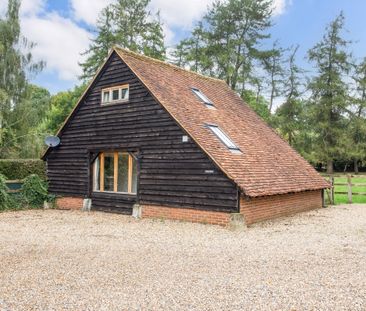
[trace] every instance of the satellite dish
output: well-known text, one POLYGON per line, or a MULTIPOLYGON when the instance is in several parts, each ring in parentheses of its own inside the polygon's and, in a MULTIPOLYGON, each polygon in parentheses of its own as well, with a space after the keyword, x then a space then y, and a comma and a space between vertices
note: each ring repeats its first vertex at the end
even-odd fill
POLYGON ((57 147, 60 143, 60 138, 56 136, 47 136, 45 140, 45 144, 49 147, 57 147))

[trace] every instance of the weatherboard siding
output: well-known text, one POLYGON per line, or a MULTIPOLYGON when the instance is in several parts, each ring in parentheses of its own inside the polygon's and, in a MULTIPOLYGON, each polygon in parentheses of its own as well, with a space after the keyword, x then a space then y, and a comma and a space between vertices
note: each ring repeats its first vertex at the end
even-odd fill
POLYGON ((198 146, 192 140, 182 143, 182 135, 187 135, 162 107, 153 98, 141 83, 117 55, 113 54, 86 95, 82 103, 61 132, 61 145, 47 154, 47 166, 50 192, 65 196, 78 196, 87 197, 90 191, 90 182, 89 161, 90 151, 117 150, 135 151, 139 157, 138 192, 137 196, 105 193, 91 193, 93 208, 130 214, 133 203, 138 202, 142 204, 178 207, 188 207, 196 209, 236 212, 238 205, 238 193, 235 184, 224 175, 198 146), (101 106, 101 89, 126 83, 130 85, 130 102, 101 106))

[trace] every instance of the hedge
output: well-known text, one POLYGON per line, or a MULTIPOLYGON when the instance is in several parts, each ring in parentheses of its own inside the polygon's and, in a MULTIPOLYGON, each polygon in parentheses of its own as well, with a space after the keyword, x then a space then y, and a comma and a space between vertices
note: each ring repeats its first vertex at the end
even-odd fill
POLYGON ((2 174, 9 180, 23 179, 28 176, 32 174, 36 174, 45 180, 46 178, 46 166, 44 161, 37 159, 0 159, 0 174, 2 174))

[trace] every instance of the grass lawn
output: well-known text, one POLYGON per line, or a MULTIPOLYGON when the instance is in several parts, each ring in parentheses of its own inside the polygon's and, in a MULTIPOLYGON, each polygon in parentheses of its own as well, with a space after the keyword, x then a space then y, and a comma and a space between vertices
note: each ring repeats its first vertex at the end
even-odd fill
MULTIPOLYGON (((352 175, 352 184, 365 184, 364 186, 352 186, 352 192, 354 193, 361 192, 366 193, 366 179, 366 175, 352 175)), ((335 194, 335 204, 341 204, 348 203, 348 198, 347 194, 335 194)), ((366 203, 366 195, 353 195, 352 198, 352 203, 366 203)), ((347 183, 347 175, 338 175, 334 180, 335 184, 342 183, 347 183)), ((348 190, 348 186, 344 185, 335 185, 335 192, 347 192, 348 190)))

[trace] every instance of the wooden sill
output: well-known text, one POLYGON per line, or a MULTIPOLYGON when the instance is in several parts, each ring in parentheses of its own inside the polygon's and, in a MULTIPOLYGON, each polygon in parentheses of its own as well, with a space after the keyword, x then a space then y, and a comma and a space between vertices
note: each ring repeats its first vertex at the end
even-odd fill
POLYGON ((93 193, 104 194, 102 193, 109 194, 121 195, 125 195, 136 196, 137 194, 137 193, 121 192, 107 191, 103 191, 93 190, 93 193))
POLYGON ((129 99, 124 99, 126 100, 120 100, 108 102, 102 103, 101 102, 101 106, 109 106, 118 104, 125 103, 129 102, 129 99))

